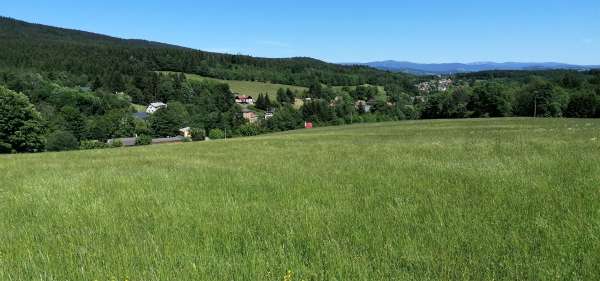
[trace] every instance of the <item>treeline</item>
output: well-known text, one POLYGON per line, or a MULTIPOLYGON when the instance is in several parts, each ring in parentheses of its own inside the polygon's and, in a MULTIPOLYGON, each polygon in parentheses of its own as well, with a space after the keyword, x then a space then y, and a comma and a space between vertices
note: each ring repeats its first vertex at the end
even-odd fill
POLYGON ((111 138, 130 137, 137 135, 161 137, 179 135, 178 129, 187 126, 192 126, 205 130, 216 128, 226 128, 232 130, 242 124, 241 109, 234 102, 234 97, 227 84, 214 83, 207 81, 189 81, 182 75, 165 75, 157 74, 161 96, 165 101, 169 101, 168 108, 158 112, 146 120, 134 117, 135 110, 132 105, 132 98, 123 92, 113 93, 100 88, 94 90, 86 86, 73 86, 68 74, 62 75, 58 78, 45 76, 37 73, 18 71, 0 71, 0 85, 3 89, 2 96, 11 101, 15 95, 24 97, 34 113, 28 115, 19 111, 20 106, 9 107, 0 112, 0 123, 5 126, 2 138, 0 142, 4 143, 4 152, 37 151, 47 149, 52 150, 53 144, 48 147, 36 145, 26 149, 21 149, 9 140, 9 136, 21 131, 18 122, 27 122, 27 117, 20 121, 8 121, 18 116, 39 116, 39 121, 35 131, 50 144, 57 142, 71 143, 66 147, 56 144, 57 150, 72 149, 81 142, 89 140, 104 142, 111 138))
POLYGON ((144 139, 177 135, 182 127, 192 127, 195 132, 214 138, 257 135, 261 133, 302 128, 305 122, 312 122, 317 126, 425 118, 455 118, 521 116, 554 117, 600 117, 600 72, 553 71, 547 76, 536 75, 483 79, 454 76, 454 84, 447 91, 424 93, 404 92, 402 88, 393 86, 384 87, 367 85, 335 87, 313 82, 305 93, 294 92, 289 89, 280 89, 274 97, 259 94, 256 104, 246 108, 271 114, 259 116, 258 121, 252 124, 243 118, 241 105, 236 105, 234 95, 226 84, 186 79, 185 74, 170 74, 150 73, 146 87, 152 90, 152 100, 162 100, 168 103, 167 108, 158 111, 146 120, 134 117, 133 98, 124 92, 111 92, 101 87, 96 88, 80 81, 78 76, 63 72, 38 73, 19 70, 0 70, 1 93, 3 108, 0 114, 0 152, 22 152, 75 149, 79 146, 89 146, 90 141, 102 143, 112 138, 140 136, 144 139))
POLYGON ((10 107, 0 113, 0 124, 10 119, 21 120, 7 124, 0 139, 4 152, 25 152, 49 150, 67 150, 76 149, 80 146, 86 148, 98 148, 109 139, 138 136, 142 138, 176 136, 181 128, 192 127, 195 133, 219 139, 226 134, 230 137, 255 135, 261 133, 301 128, 306 120, 318 126, 415 118, 419 115, 412 105, 410 96, 404 93, 384 92, 373 86, 342 87, 336 88, 314 83, 306 93, 293 92, 289 89, 280 89, 274 99, 265 94, 259 96, 255 105, 248 109, 272 112, 271 119, 261 115, 257 123, 250 123, 243 118, 241 106, 235 103, 235 98, 228 85, 209 81, 188 80, 183 74, 170 74, 150 73, 151 81, 147 85, 154 89, 150 100, 159 100, 167 102, 167 107, 159 110, 145 119, 136 117, 132 96, 122 92, 111 92, 101 87, 94 87, 87 84, 76 85, 81 82, 76 74, 50 72, 43 74, 19 70, 0 70, 0 86, 3 90, 0 96, 8 100, 17 100, 26 105, 10 107), (25 123, 35 119, 35 134, 38 141, 30 147, 8 137, 24 131, 20 123, 25 123), (363 104, 356 104, 361 99, 363 104), (15 116, 31 116, 15 118, 15 116))
POLYGON ((435 92, 424 95, 419 106, 422 118, 457 118, 480 117, 524 116, 533 117, 580 117, 591 118, 600 117, 600 71, 594 70, 584 72, 564 70, 554 70, 550 71, 490 71, 457 75, 455 85, 445 92, 435 92))

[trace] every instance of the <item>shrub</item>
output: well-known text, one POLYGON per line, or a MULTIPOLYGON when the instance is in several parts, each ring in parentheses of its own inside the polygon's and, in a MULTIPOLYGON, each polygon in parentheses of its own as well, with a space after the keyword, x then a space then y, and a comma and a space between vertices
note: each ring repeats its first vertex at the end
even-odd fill
POLYGON ((96 140, 88 140, 86 141, 81 141, 79 148, 80 150, 99 149, 103 149, 108 147, 108 145, 102 142, 100 142, 96 140))
POLYGON ((212 139, 223 139, 225 136, 224 132, 220 129, 216 128, 218 129, 211 129, 209 132, 209 138, 212 139))
POLYGON ((141 135, 137 137, 136 140, 135 144, 138 145, 150 145, 152 142, 152 138, 148 135, 141 135))
POLYGON ((112 141, 111 146, 111 147, 116 148, 122 147, 123 145, 122 141, 118 139, 116 139, 112 141))
POLYGON ((258 127, 252 124, 244 124, 238 129, 238 133, 242 136, 254 136, 259 134, 260 132, 258 127))
POLYGON ((49 151, 58 151, 75 150, 79 148, 79 144, 76 138, 71 132, 67 131, 60 131, 60 130, 52 133, 48 136, 47 141, 46 149, 49 151))
POLYGON ((12 146, 10 144, 2 142, 0 142, 0 153, 9 153, 13 152, 12 146))
POLYGON ((201 141, 205 140, 205 131, 206 130, 197 128, 193 128, 191 129, 192 139, 194 141, 201 141))

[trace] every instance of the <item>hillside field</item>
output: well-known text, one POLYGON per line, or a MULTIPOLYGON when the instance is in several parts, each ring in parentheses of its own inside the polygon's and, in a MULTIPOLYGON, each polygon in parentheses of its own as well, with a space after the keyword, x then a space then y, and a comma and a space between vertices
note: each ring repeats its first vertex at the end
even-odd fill
MULTIPOLYGON (((299 86, 253 81, 231 80, 226 80, 206 77, 194 74, 185 74, 187 79, 196 80, 208 80, 228 84, 233 92, 245 95, 250 95, 256 98, 260 94, 268 93, 271 98, 276 99, 277 90, 281 88, 287 89, 288 88, 300 94, 308 90, 308 88, 299 86)), ((341 91, 344 86, 333 86, 332 88, 337 91, 341 91)), ((385 93, 385 90, 383 86, 377 86, 380 93, 385 93)), ((355 89, 357 86, 346 86, 351 89, 355 89)), ((373 85, 366 84, 363 86, 371 86, 373 85)), ((171 72, 162 72, 166 74, 171 72)))
POLYGON ((268 94, 272 99, 276 99, 276 95, 277 91, 281 88, 286 89, 288 88, 300 94, 309 89, 305 87, 272 83, 253 81, 231 80, 225 80, 213 78, 206 77, 194 74, 185 74, 187 79, 194 80, 208 80, 228 84, 233 92, 238 94, 254 96, 255 100, 259 94, 268 94))
POLYGON ((505 119, 412 121, 330 127, 227 140, 102 150, 0 156, 0 280, 283 280, 286 274, 293 280, 600 280, 600 120, 584 119, 505 119))

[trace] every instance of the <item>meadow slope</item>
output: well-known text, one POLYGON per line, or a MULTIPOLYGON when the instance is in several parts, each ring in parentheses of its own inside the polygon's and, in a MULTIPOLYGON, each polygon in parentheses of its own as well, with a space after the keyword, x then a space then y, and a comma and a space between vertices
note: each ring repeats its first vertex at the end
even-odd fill
MULTIPOLYGON (((276 99, 276 94, 279 89, 289 89, 293 91, 297 94, 301 94, 308 90, 308 88, 299 86, 288 85, 282 84, 254 81, 232 80, 226 80, 207 77, 202 76, 194 74, 186 74, 185 75, 187 79, 192 80, 196 80, 200 81, 205 80, 221 83, 228 84, 230 88, 233 92, 237 94, 248 95, 252 96, 256 99, 259 94, 268 94, 272 99, 276 99)), ((172 72, 161 72, 164 73, 174 73, 172 72)))
POLYGON ((231 140, 106 150, 0 156, 0 280, 282 280, 289 269, 293 280, 600 280, 600 120, 542 119, 482 119, 468 120, 411 121, 302 130, 231 140))

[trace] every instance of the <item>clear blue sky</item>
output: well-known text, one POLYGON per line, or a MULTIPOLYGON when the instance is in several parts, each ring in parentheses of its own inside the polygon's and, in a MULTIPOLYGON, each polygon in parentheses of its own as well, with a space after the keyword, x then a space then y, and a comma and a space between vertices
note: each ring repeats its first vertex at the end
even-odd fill
POLYGON ((332 62, 361 62, 389 59, 423 62, 526 61, 552 61, 583 64, 600 64, 600 0, 453 0, 341 1, 335 0, 221 1, 128 1, 124 0, 82 1, 49 0, 45 1, 7 1, 0 4, 0 15, 45 24, 78 29, 127 38, 138 38, 170 43, 203 50, 271 57, 308 56, 332 62))

